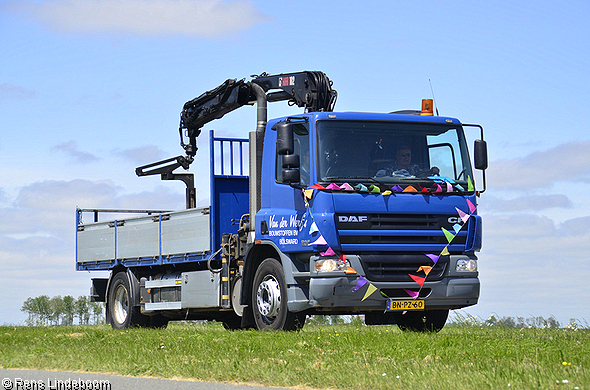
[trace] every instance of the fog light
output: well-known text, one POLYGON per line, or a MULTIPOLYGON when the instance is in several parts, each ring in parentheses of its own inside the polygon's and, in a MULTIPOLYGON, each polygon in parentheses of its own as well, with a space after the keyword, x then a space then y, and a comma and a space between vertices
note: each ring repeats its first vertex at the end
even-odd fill
POLYGON ((349 262, 346 260, 342 260, 338 258, 329 258, 327 259, 320 259, 315 262, 315 267, 317 272, 322 272, 343 271, 349 268, 349 262))
POLYGON ((475 260, 469 259, 459 259, 461 260, 457 260, 456 266, 456 270, 459 271, 472 272, 477 271, 477 263, 475 260))

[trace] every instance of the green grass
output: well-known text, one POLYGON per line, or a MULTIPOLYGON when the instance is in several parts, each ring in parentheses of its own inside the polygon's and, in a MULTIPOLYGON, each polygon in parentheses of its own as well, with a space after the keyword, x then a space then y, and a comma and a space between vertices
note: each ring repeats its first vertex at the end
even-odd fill
POLYGON ((435 334, 402 333, 394 326, 307 326, 300 332, 225 331, 220 325, 190 325, 172 322, 168 328, 159 330, 147 329, 114 330, 107 326, 41 327, 0 327, 0 366, 4 368, 23 368, 114 373, 122 375, 253 383, 283 387, 292 386, 315 388, 348 389, 590 389, 590 329, 520 329, 449 326, 435 334))

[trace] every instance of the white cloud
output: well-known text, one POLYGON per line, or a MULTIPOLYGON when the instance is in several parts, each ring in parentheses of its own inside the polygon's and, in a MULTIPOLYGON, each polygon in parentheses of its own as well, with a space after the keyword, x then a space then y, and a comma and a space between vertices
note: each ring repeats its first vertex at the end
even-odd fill
POLYGON ((497 189, 525 190, 550 187, 559 181, 571 181, 588 183, 590 179, 590 141, 581 141, 561 144, 548 150, 535 152, 523 157, 518 158, 497 160, 492 163, 488 171, 488 185, 497 189))
POLYGON ((117 149, 112 151, 113 154, 128 160, 132 161, 133 163, 145 165, 151 163, 155 161, 161 160, 167 157, 164 151, 155 145, 148 145, 139 147, 122 150, 117 149))
POLYGON ((0 101, 7 100, 18 100, 31 99, 35 97, 35 92, 24 87, 7 83, 2 83, 0 86, 0 101))
POLYGON ((50 149, 63 152, 73 158, 76 162, 84 164, 100 160, 102 159, 88 152, 80 151, 76 142, 72 140, 64 142, 55 145, 50 149))
POLYGON ((545 195, 532 195, 519 197, 511 199, 502 199, 492 196, 494 195, 487 196, 480 202, 485 205, 486 211, 512 212, 516 211, 520 212, 528 210, 532 210, 535 211, 552 208, 572 208, 572 201, 566 195, 560 194, 547 194, 545 195))
POLYGON ((178 34, 205 37, 225 37, 247 29, 268 19, 258 11, 252 1, 244 0, 74 0, 60 0, 37 2, 29 0, 15 0, 6 2, 0 9, 24 15, 37 21, 54 30, 67 33, 124 33, 138 35, 158 36, 178 34))

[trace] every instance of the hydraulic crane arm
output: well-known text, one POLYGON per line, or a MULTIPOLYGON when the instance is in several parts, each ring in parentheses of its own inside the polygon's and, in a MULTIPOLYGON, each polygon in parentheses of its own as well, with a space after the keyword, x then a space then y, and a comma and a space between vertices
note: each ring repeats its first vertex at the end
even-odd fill
POLYGON ((258 100, 251 84, 256 84, 262 88, 266 94, 267 101, 272 101, 288 100, 289 104, 305 108, 306 112, 321 111, 332 111, 337 97, 336 91, 331 88, 332 83, 323 72, 304 71, 302 72, 274 75, 263 74, 255 77, 250 81, 229 79, 216 88, 206 92, 196 98, 185 103, 182 111, 179 129, 181 144, 188 156, 194 156, 197 150, 196 140, 205 124, 245 105, 252 104, 258 100), (184 144, 183 129, 190 140, 188 144, 184 144))

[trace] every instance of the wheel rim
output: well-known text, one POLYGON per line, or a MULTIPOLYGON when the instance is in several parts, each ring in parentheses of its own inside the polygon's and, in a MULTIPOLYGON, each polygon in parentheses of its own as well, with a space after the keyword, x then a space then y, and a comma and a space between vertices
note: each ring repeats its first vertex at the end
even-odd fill
POLYGON ((115 291, 114 298, 113 312, 114 318, 119 324, 123 324, 126 320, 128 315, 129 303, 127 289, 122 285, 118 285, 115 291))
POLYGON ((281 296, 280 285, 277 279, 272 275, 267 275, 258 286, 257 293, 257 303, 260 313, 265 317, 271 321, 278 316, 280 310, 281 296))

